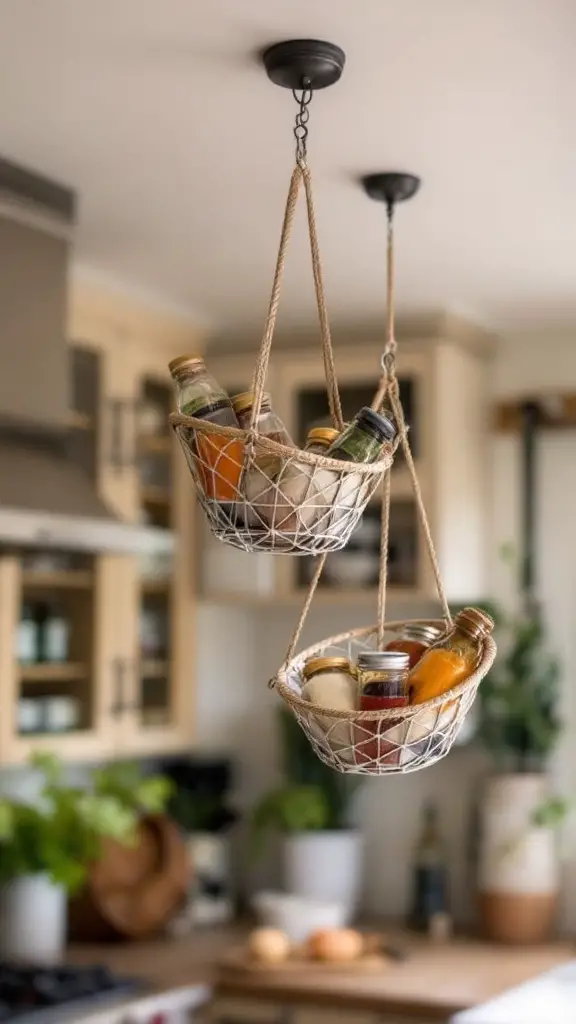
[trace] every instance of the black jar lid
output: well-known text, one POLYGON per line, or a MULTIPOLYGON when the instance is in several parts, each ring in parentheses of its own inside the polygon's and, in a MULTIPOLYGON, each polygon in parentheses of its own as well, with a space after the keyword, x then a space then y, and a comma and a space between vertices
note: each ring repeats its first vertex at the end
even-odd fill
POLYGON ((369 407, 363 407, 359 412, 356 418, 356 423, 359 428, 371 434, 380 442, 391 441, 395 438, 397 431, 395 423, 387 417, 381 414, 376 412, 369 407))

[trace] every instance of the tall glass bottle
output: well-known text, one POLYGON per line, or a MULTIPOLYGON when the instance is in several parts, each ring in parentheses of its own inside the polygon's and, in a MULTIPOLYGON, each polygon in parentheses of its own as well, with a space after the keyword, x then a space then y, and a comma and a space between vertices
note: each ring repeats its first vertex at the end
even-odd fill
POLYGON ((419 837, 412 860, 412 899, 409 918, 409 925, 417 930, 429 932, 433 931, 435 922, 441 919, 445 919, 448 912, 448 869, 444 844, 440 827, 438 808, 434 803, 429 802, 424 806, 419 837))

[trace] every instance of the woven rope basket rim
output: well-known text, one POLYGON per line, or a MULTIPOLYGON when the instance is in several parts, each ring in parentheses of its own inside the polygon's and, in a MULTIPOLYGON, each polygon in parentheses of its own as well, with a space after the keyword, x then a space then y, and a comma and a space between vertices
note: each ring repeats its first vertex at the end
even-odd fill
POLYGON ((286 460, 295 460, 315 467, 326 468, 346 474, 357 474, 369 476, 381 475, 389 469, 399 440, 398 436, 393 443, 385 442, 382 447, 383 456, 377 461, 369 463, 351 462, 336 459, 302 449, 282 444, 262 435, 237 428, 218 425, 206 420, 188 416, 180 413, 171 413, 169 418, 172 427, 178 435, 178 426, 204 433, 215 433, 231 439, 243 440, 247 450, 245 458, 249 458, 249 446, 253 445, 271 454, 280 456, 286 460))
MULTIPOLYGON (((282 667, 274 678, 275 688, 286 703, 294 709, 308 715, 325 717, 350 722, 374 721, 392 719, 396 722, 413 718, 424 710, 428 710, 444 705, 449 701, 454 701, 467 691, 478 686, 493 665, 497 651, 496 645, 492 637, 485 637, 482 656, 474 672, 456 687, 426 702, 391 709, 363 711, 357 710, 348 711, 325 708, 305 700, 296 694, 286 680, 291 669, 296 671, 299 664, 330 646, 337 646, 348 640, 360 639, 374 635, 378 630, 377 625, 361 627, 338 634, 317 643, 303 650, 282 667)), ((394 631, 409 623, 447 627, 444 619, 420 619, 410 620, 404 619, 385 622, 386 631, 394 631)))

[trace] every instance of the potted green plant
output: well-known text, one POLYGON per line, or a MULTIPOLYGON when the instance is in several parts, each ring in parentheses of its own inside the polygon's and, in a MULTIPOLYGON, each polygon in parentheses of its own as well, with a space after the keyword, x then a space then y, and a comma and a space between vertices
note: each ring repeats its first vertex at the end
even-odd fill
POLYGON ((56 757, 38 752, 31 759, 31 766, 42 774, 42 785, 35 803, 0 797, 0 957, 14 961, 46 962, 59 959, 65 941, 67 896, 78 892, 85 881, 89 866, 98 859, 101 841, 107 836, 127 845, 134 841, 137 823, 142 812, 160 812, 169 796, 170 782, 159 776, 143 778, 133 769, 128 780, 126 765, 114 765, 93 771, 86 789, 65 784, 63 767, 56 757))
POLYGON ((273 831, 280 832, 283 838, 284 881, 287 892, 327 902, 336 902, 345 905, 347 918, 352 915, 357 902, 361 867, 362 839, 360 832, 352 826, 351 811, 354 796, 360 783, 360 779, 339 774, 319 760, 293 715, 285 708, 279 712, 282 765, 285 783, 263 796, 253 810, 251 827, 254 844, 261 850, 263 839, 273 831))
POLYGON ((496 770, 486 784, 480 811, 478 879, 482 931, 491 939, 514 942, 536 942, 545 939, 553 923, 559 885, 556 827, 565 817, 567 803, 550 793, 547 770, 549 761, 560 736, 559 693, 560 663, 548 649, 545 626, 537 607, 525 607, 512 614, 497 606, 496 613, 499 653, 494 667, 479 689, 477 737, 493 760, 496 770))

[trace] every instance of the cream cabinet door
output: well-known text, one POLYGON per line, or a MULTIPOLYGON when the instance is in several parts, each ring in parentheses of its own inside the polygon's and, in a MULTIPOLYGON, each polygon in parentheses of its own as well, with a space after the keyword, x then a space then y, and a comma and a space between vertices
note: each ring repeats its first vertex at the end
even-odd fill
POLYGON ((121 587, 124 595, 122 617, 126 661, 123 679, 123 710, 119 715, 122 750, 127 753, 157 753, 189 747, 193 740, 193 704, 196 655, 195 644, 195 599, 194 491, 185 461, 168 423, 168 417, 172 404, 172 384, 167 369, 167 359, 162 351, 138 350, 135 362, 139 415, 136 422, 137 477, 137 515, 155 525, 170 528, 175 536, 176 549, 172 560, 166 561, 134 558, 126 561, 121 587))

